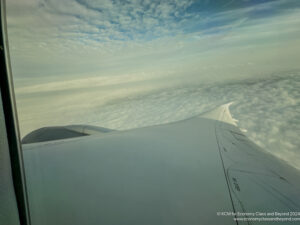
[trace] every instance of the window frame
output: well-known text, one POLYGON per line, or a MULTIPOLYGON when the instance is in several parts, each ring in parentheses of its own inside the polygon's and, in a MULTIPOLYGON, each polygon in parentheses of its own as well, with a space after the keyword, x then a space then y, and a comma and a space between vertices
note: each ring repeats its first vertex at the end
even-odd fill
POLYGON ((9 54, 8 40, 7 36, 6 9, 5 0, 0 0, 0 61, 0 87, 2 102, 1 106, 4 113, 5 126, 5 130, 0 130, 0 132, 6 133, 6 136, 8 145, 11 164, 10 163, 14 189, 18 211, 19 217, 19 221, 21 225, 30 225, 30 217, 28 199, 26 186, 25 173, 23 159, 18 122, 16 106, 11 69, 9 54))

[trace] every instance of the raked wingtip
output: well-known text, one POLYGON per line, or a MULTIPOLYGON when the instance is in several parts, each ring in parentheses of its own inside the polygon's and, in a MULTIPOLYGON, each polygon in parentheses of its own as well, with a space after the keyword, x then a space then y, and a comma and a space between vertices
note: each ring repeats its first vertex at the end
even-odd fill
POLYGON ((230 102, 225 104, 224 104, 210 111, 204 113, 200 115, 199 116, 203 118, 213 119, 216 120, 231 124, 237 126, 237 124, 238 120, 234 119, 231 114, 229 108, 235 102, 230 102))

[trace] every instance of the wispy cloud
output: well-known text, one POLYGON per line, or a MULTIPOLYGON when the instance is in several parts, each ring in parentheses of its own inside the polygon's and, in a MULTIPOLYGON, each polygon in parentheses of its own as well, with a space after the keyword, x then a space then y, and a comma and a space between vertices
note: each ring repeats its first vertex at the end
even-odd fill
POLYGON ((299 15, 298 2, 280 0, 261 3, 242 3, 223 1, 202 1, 196 2, 188 0, 182 1, 115 1, 69 0, 65 1, 51 0, 32 0, 28 1, 10 0, 8 4, 8 29, 13 67, 15 77, 44 77, 52 75, 87 74, 97 71, 100 75, 116 68, 125 69, 136 67, 141 63, 151 65, 151 60, 168 58, 174 61, 178 58, 183 59, 185 54, 200 54, 211 49, 215 50, 224 47, 243 45, 247 46, 256 42, 256 44, 275 42, 279 39, 299 39, 299 15))

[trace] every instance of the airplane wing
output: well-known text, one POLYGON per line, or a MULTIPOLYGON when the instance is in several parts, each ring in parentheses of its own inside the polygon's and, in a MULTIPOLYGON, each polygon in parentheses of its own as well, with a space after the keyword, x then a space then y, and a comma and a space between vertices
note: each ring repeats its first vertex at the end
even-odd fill
POLYGON ((252 142, 239 130, 231 116, 228 104, 200 116, 173 123, 123 131, 113 131, 67 139, 33 143, 23 145, 23 153, 32 224, 57 225, 131 224, 187 224, 192 225, 207 224, 277 224, 279 222, 235 221, 236 218, 250 218, 249 215, 236 216, 232 215, 220 216, 216 212, 233 212, 237 213, 260 212, 293 212, 300 211, 300 185, 299 172, 285 163, 265 152, 252 142))

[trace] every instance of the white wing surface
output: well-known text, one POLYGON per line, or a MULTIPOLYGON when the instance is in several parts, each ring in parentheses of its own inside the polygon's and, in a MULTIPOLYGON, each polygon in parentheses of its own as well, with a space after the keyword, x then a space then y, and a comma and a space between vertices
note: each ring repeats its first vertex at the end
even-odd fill
POLYGON ((42 225, 121 224, 139 225, 148 224, 193 225, 263 224, 273 224, 272 222, 242 221, 235 221, 235 216, 218 216, 216 212, 281 212, 300 211, 299 173, 295 169, 265 153, 254 144, 235 126, 227 105, 198 117, 174 123, 124 131, 116 131, 68 139, 28 144, 23 147, 32 225, 42 225))

